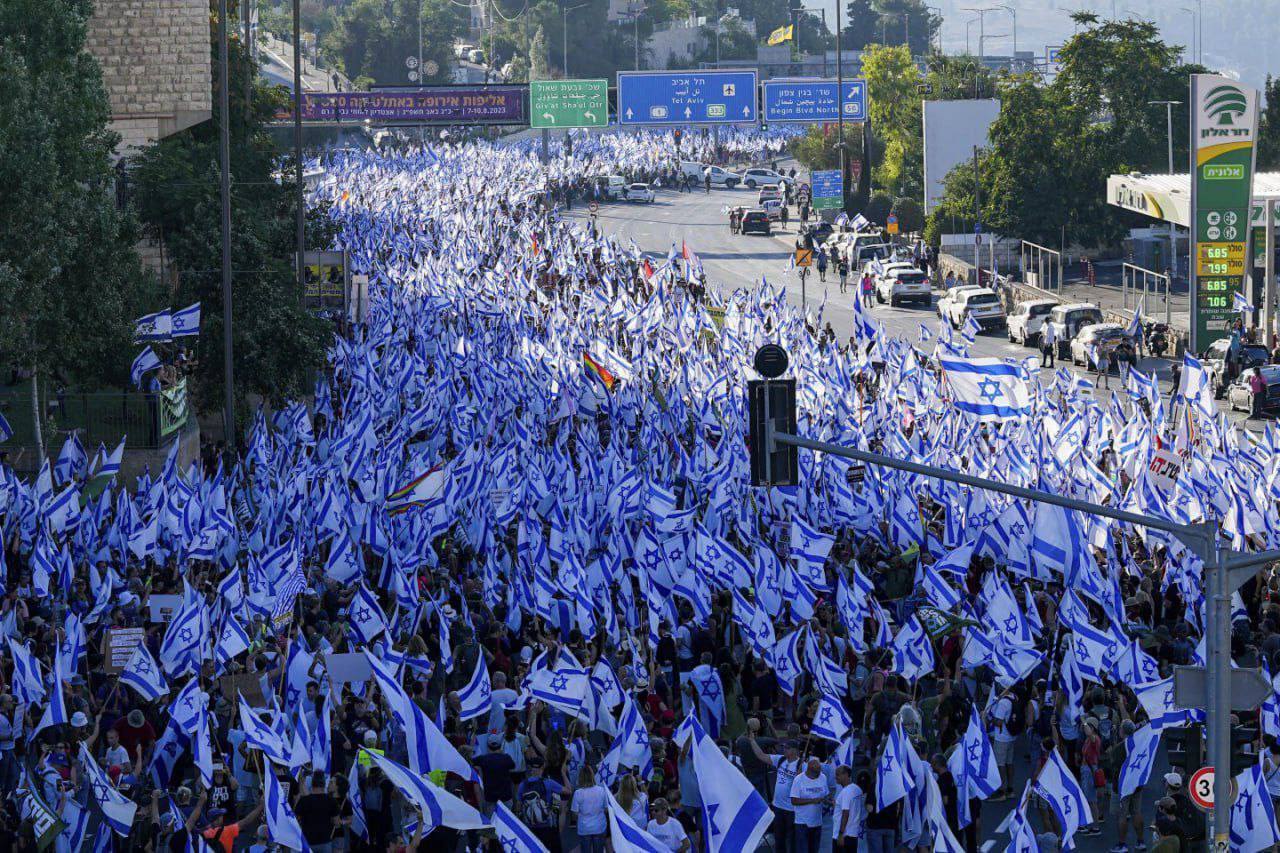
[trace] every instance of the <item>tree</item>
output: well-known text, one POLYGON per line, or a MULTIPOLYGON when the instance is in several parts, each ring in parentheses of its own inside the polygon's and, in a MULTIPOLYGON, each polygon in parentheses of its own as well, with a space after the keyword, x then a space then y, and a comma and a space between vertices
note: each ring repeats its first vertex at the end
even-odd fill
POLYGON ((876 168, 874 176, 878 184, 888 189, 895 195, 919 195, 922 191, 921 137, 920 96, 917 87, 921 81, 919 72, 905 47, 873 45, 863 54, 863 76, 867 79, 868 110, 875 133, 884 145, 884 155, 876 168))
POLYGON ((926 81, 932 86, 931 100, 951 100, 994 97, 996 93, 995 77, 989 68, 979 63, 978 58, 970 55, 950 55, 932 53, 928 56, 926 81))
POLYGON ((1272 171, 1280 168, 1280 81, 1268 75, 1263 90, 1264 105, 1260 116, 1259 131, 1259 139, 1257 149, 1257 171, 1272 171))
POLYGON ((846 7, 845 18, 845 25, 842 35, 842 49, 851 50, 861 50, 878 41, 880 36, 879 15, 869 0, 850 0, 846 7))
POLYGON ((881 42, 887 44, 904 44, 909 36, 911 53, 917 56, 928 54, 941 19, 928 9, 923 0, 876 0, 879 29, 876 35, 881 42))
POLYGON ((72 385, 125 384, 135 349, 131 345, 133 320, 142 313, 165 307, 152 277, 143 271, 134 247, 137 237, 135 220, 118 208, 112 157, 120 138, 108 130, 110 107, 98 64, 85 49, 86 25, 94 7, 90 0, 10 0, 0 5, 0 73, 6 84, 0 104, 0 254, 0 362, 72 385))
POLYGON ((463 33, 468 22, 462 7, 443 0, 355 0, 340 12, 333 30, 321 43, 325 54, 351 78, 367 78, 376 84, 403 84, 408 82, 405 60, 409 56, 417 57, 421 46, 423 81, 429 83, 444 83, 450 80, 454 39, 463 33), (421 18, 421 43, 418 35, 421 18))
MULTIPOLYGON (((821 125, 810 125, 804 135, 793 138, 788 144, 789 151, 795 159, 809 170, 827 170, 839 168, 840 160, 837 144, 839 135, 821 125)), ((853 124, 846 124, 844 134, 847 153, 846 164, 862 155, 862 135, 859 127, 853 124)))
MULTIPOLYGON (((256 67, 237 38, 231 43, 230 115, 232 191, 233 344, 236 391, 241 403, 249 393, 276 402, 308 392, 312 373, 323 364, 324 351, 333 327, 304 309, 294 270, 296 195, 293 165, 267 132, 266 123, 288 105, 287 91, 256 81, 256 67), (244 102, 245 85, 250 76, 255 79, 249 105, 244 102)), ((137 158, 138 208, 142 220, 164 236, 168 253, 180 273, 179 302, 201 300, 204 324, 199 341, 198 373, 192 394, 202 410, 216 409, 222 398, 223 377, 220 208, 219 127, 216 118, 164 139, 144 150, 137 158)), ((332 229, 322 211, 313 211, 308 220, 308 246, 328 246, 332 229)), ((217 92, 219 63, 215 62, 213 86, 217 92)))

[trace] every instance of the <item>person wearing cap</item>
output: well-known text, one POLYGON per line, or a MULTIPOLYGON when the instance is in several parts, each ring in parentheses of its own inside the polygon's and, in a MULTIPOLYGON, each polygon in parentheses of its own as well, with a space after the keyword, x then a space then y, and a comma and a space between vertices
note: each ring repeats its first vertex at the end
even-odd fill
POLYGON ((651 804, 652 817, 645 827, 646 831, 665 846, 672 853, 687 853, 690 848, 690 841, 688 835, 680 822, 671 818, 668 801, 664 798, 658 798, 651 804))
POLYGON ((776 772, 772 804, 775 817, 772 826, 775 852, 784 853, 795 849, 792 836, 795 822, 795 809, 791 797, 791 788, 796 777, 800 775, 804 766, 800 756, 799 741, 788 740, 781 755, 764 753, 757 741, 754 733, 748 732, 749 744, 757 760, 768 763, 774 767, 776 772))
POLYGON ((544 764, 542 757, 532 756, 527 761, 527 778, 518 786, 514 810, 519 818, 552 853, 558 853, 561 849, 560 833, 557 826, 559 801, 565 788, 557 782, 543 776, 544 764))
POLYGON ((124 717, 116 721, 112 728, 117 732, 121 744, 136 761, 136 766, 141 767, 146 765, 150 750, 157 738, 155 730, 140 709, 134 708, 124 717))
POLYGON ((254 823, 262 812, 263 807, 261 801, 254 809, 241 820, 229 824, 225 823, 226 813, 223 809, 212 809, 207 813, 208 825, 202 832, 203 837, 208 841, 215 841, 228 853, 234 849, 236 839, 244 829, 254 823))
MULTIPOLYGON (((1130 849, 1127 844, 1129 829, 1133 830, 1135 851, 1144 851, 1142 807, 1142 790, 1138 789, 1126 796, 1121 796, 1118 802, 1117 825, 1117 843, 1112 849, 1112 853, 1125 853, 1130 849)), ((1120 771, 1127 757, 1127 740, 1136 730, 1136 724, 1130 720, 1124 720, 1121 725, 1120 736, 1116 743, 1107 750, 1103 762, 1109 778, 1118 780, 1120 771)))
POLYGON ((512 773, 515 769, 515 761, 503 749, 503 737, 497 734, 490 734, 482 737, 487 748, 484 753, 476 756, 472 762, 480 774, 484 796, 483 813, 487 818, 500 802, 510 806, 514 794, 512 777, 512 773))

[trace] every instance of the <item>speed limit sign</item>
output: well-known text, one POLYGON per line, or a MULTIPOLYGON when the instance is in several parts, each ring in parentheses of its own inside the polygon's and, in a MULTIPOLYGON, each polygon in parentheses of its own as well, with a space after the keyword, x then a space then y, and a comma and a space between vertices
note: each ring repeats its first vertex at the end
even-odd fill
POLYGON ((593 214, 597 212, 599 208, 598 202, 594 201, 589 202, 588 207, 589 212, 593 214))
MULTIPOLYGON (((1215 798, 1214 790, 1215 778, 1215 772, 1213 767, 1202 767, 1191 775, 1189 782, 1189 794, 1194 805, 1205 811, 1209 811, 1214 808, 1215 798)), ((1233 777, 1230 781, 1229 798, 1229 803, 1234 803, 1238 793, 1238 787, 1236 781, 1233 777)))
POLYGON ((1214 805, 1214 790, 1215 772, 1213 767, 1202 767, 1193 773, 1189 782, 1189 793, 1194 804, 1204 810, 1211 810, 1214 805))

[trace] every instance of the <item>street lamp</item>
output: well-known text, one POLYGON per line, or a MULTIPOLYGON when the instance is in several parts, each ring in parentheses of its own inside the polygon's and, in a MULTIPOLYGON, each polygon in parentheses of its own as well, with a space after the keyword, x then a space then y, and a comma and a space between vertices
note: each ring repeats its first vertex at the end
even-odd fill
MULTIPOLYGON (((942 25, 944 20, 942 6, 926 5, 926 9, 930 12, 937 12, 938 27, 937 30, 937 50, 939 54, 943 53, 942 25)), ((932 25, 932 16, 930 16, 929 24, 932 25)))
MULTIPOLYGON (((628 4, 627 12, 631 18, 634 28, 634 39, 635 55, 634 66, 635 70, 639 70, 640 60, 640 45, 638 29, 639 18, 645 7, 643 3, 636 4, 628 4)), ((718 37, 719 33, 717 31, 717 65, 718 63, 718 52, 719 46, 718 37)))
POLYGON ((997 4, 994 8, 1002 9, 1008 12, 1012 16, 1013 36, 1013 58, 1012 67, 1016 68, 1018 60, 1017 57, 1017 19, 1016 10, 1009 5, 997 4))
MULTIPOLYGON (((825 12, 825 8, 805 7, 799 7, 793 12, 806 12, 811 13, 816 12, 820 13, 824 32, 829 32, 826 22, 825 12)), ((823 77, 827 77, 828 71, 825 47, 823 53, 823 77)))
POLYGON ((1197 11, 1189 7, 1180 7, 1182 11, 1187 12, 1191 17, 1191 33, 1190 58, 1194 61, 1198 62, 1197 53, 1197 11))
POLYGON ((984 40, 985 14, 996 10, 989 8, 962 8, 962 11, 977 13, 978 15, 980 33, 979 38, 979 62, 985 65, 985 55, 983 51, 984 40))
POLYGON ((562 6, 562 71, 563 75, 567 80, 569 76, 567 62, 567 18, 568 12, 586 7, 589 3, 583 3, 572 6, 562 6))
POLYGON ((1174 159, 1172 133, 1172 106, 1183 103, 1178 100, 1153 100, 1146 102, 1150 105, 1166 105, 1167 133, 1168 159, 1168 173, 1172 175, 1174 172, 1174 159))

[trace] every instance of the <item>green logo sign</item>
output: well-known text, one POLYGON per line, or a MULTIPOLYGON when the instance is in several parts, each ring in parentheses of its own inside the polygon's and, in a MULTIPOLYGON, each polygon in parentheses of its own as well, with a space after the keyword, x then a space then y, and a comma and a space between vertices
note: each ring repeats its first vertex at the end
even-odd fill
POLYGON ((535 81, 530 83, 530 126, 534 128, 564 128, 603 127, 608 125, 608 80, 559 80, 535 81))
POLYGON ((1229 85, 1220 85, 1210 90, 1205 97, 1205 112, 1208 117, 1216 121, 1219 126, 1233 126, 1236 119, 1242 116, 1246 112, 1248 104, 1246 96, 1239 88, 1229 85))
POLYGON ((1245 176, 1244 171, 1244 166, 1241 164, 1208 164, 1203 167, 1203 171, 1205 180, 1243 180, 1245 176))

